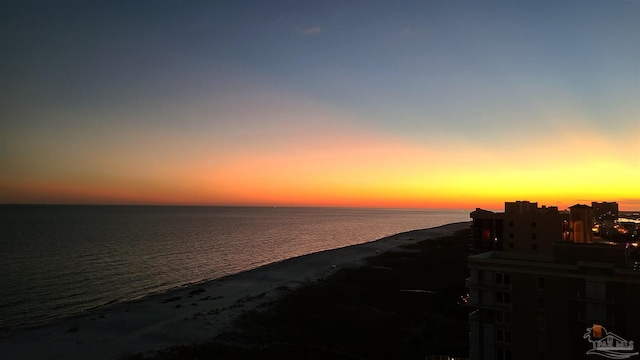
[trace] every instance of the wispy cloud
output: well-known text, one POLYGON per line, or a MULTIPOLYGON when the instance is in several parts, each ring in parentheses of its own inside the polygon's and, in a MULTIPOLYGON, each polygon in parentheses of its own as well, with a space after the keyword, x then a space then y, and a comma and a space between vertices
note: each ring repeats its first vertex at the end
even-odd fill
POLYGON ((317 35, 323 32, 323 29, 319 26, 310 26, 312 27, 308 27, 301 30, 301 33, 304 35, 308 35, 310 36, 317 35))
POLYGON ((415 32, 413 28, 411 27, 403 27, 405 28, 401 28, 399 31, 400 34, 407 35, 411 34, 415 32))

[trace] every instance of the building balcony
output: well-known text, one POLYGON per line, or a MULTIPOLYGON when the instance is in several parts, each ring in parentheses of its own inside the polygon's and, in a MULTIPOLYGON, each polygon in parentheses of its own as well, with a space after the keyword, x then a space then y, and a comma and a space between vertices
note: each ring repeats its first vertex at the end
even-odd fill
POLYGON ((468 306, 472 308, 481 309, 495 310, 504 311, 511 311, 512 305, 508 303, 488 302, 482 302, 477 299, 471 298, 469 300, 468 306))
POLYGON ((597 319, 587 316, 585 312, 578 312, 577 317, 578 321, 588 324, 592 324, 596 323, 605 326, 614 326, 616 321, 616 320, 615 316, 611 315, 606 315, 606 320, 601 318, 602 319, 597 319))
POLYGON ((469 323, 472 324, 478 324, 480 320, 480 312, 479 310, 475 310, 469 313, 469 323))
POLYGON ((476 288, 483 289, 498 290, 507 291, 511 290, 511 284, 498 283, 491 281, 475 281, 471 278, 466 278, 465 281, 465 286, 468 288, 476 288))
POLYGON ((599 303, 604 304, 614 304, 614 295, 612 294, 606 294, 603 296, 593 297, 595 296, 588 296, 582 291, 577 291, 577 300, 581 302, 599 303))

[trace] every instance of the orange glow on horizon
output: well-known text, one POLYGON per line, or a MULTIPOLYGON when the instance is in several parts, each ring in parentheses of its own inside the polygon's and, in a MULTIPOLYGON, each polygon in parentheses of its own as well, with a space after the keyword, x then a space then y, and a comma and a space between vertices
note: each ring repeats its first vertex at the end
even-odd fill
MULTIPOLYGON (((74 170, 62 177, 59 172, 45 173, 35 178, 0 176, 0 203, 65 203, 308 206, 468 209, 480 208, 500 210, 505 201, 527 200, 561 208, 591 201, 618 201, 621 210, 640 210, 640 167, 632 151, 622 151, 637 147, 633 135, 612 145, 594 133, 577 137, 570 131, 558 132, 542 141, 519 144, 517 140, 486 146, 453 136, 423 144, 351 128, 329 126, 312 137, 294 133, 281 141, 267 140, 246 147, 243 142, 228 141, 209 149, 204 143, 194 147, 183 141, 150 156, 150 150, 139 152, 128 148, 90 150, 77 154, 56 154, 57 158, 64 159, 60 166, 74 170), (588 157, 581 155, 585 143, 593 144, 599 149, 588 157)), ((159 140, 152 134, 145 134, 149 147, 159 140)))
POLYGON ((277 190, 265 191, 259 196, 237 193, 215 194, 211 196, 204 196, 200 193, 157 193, 148 189, 116 189, 97 191, 91 188, 56 184, 44 186, 33 186, 27 189, 18 187, 6 188, 10 191, 15 190, 7 202, 14 203, 84 203, 109 204, 204 205, 245 206, 304 206, 393 208, 473 209, 477 207, 492 210, 501 210, 505 201, 528 200, 551 206, 557 206, 562 209, 577 203, 587 203, 591 201, 618 201, 621 210, 639 210, 638 201, 634 199, 628 202, 623 199, 611 196, 577 196, 571 197, 523 195, 476 195, 469 192, 465 194, 453 194, 445 192, 441 195, 432 195, 424 194, 413 196, 399 194, 395 196, 376 192, 372 190, 368 192, 354 192, 343 188, 341 192, 334 189, 330 189, 288 194, 281 189, 277 190))

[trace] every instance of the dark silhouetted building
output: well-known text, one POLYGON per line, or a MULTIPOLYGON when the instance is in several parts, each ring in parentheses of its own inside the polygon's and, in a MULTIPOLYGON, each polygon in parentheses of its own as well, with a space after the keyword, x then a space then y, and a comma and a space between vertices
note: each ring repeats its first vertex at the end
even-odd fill
MULTIPOLYGON (((632 246, 574 242, 570 239, 585 239, 584 235, 576 236, 567 225, 568 216, 553 207, 538 208, 536 203, 517 202, 505 204, 504 223, 504 250, 496 249, 470 256, 468 260, 470 275, 466 283, 469 289, 470 323, 470 359, 579 359, 602 358, 598 352, 606 350, 607 341, 614 341, 611 346, 615 355, 630 355, 632 359, 640 359, 635 353, 640 345, 640 272, 633 271, 632 246), (631 341, 637 344, 632 351, 629 346, 631 341), (625 349, 621 340, 627 341, 625 349)), ((586 208, 578 206, 575 221, 584 220, 586 208)), ((477 210, 471 214, 487 216, 477 210)))
POLYGON ((553 206, 543 206, 539 208, 537 203, 531 203, 527 201, 518 201, 514 202, 506 202, 504 215, 505 221, 505 234, 507 234, 505 250, 509 252, 530 253, 534 254, 548 252, 552 243, 564 241, 567 228, 567 222, 568 218, 566 213, 560 213, 557 207, 553 206))
POLYGON ((568 239, 568 214, 559 212, 557 207, 549 207, 543 206, 539 208, 537 203, 533 203, 526 201, 518 201, 514 202, 505 202, 505 212, 498 213, 478 208, 471 213, 472 222, 471 249, 471 255, 493 250, 515 251, 522 252, 533 252, 548 251, 551 243, 568 239))
POLYGON ((598 223, 613 222, 618 220, 619 216, 619 210, 617 202, 592 202, 591 206, 593 210, 593 214, 595 219, 598 223))
POLYGON ((471 213, 472 222, 471 226, 472 234, 471 232, 470 254, 476 254, 487 251, 496 250, 502 250, 503 246, 504 218, 503 213, 494 213, 494 212, 478 208, 471 213))

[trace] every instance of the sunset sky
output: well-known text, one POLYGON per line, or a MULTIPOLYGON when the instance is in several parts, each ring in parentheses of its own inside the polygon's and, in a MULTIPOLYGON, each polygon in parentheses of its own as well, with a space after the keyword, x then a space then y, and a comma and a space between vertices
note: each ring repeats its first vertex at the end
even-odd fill
POLYGON ((55 203, 333 206, 501 209, 504 201, 528 200, 564 208, 579 202, 619 201, 621 210, 640 210, 640 1, 264 1, 3 1, 0 5, 0 203, 55 203))

